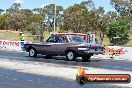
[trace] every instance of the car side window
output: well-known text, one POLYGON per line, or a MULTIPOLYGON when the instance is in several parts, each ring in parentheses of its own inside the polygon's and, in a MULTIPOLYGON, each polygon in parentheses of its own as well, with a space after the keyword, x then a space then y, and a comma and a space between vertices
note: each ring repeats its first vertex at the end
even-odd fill
POLYGON ((49 37, 49 39, 45 42, 56 43, 62 43, 66 42, 66 38, 62 36, 53 36, 49 37))
POLYGON ((55 42, 55 38, 56 37, 53 36, 49 37, 49 40, 48 38, 46 42, 54 43, 55 42))
POLYGON ((66 38, 62 36, 59 36, 58 39, 58 43, 65 43, 66 42, 66 38))

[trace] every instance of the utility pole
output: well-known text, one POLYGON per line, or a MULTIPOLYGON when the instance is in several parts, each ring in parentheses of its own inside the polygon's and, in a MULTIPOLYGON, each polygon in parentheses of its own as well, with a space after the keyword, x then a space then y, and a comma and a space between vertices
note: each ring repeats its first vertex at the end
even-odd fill
POLYGON ((56 5, 55 3, 55 8, 54 19, 54 34, 56 31, 56 5))

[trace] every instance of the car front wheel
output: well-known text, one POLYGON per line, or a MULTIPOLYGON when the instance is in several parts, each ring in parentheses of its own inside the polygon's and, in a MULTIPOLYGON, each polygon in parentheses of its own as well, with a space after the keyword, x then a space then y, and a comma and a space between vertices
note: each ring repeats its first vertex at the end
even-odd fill
POLYGON ((71 51, 67 51, 66 54, 66 60, 71 61, 76 59, 77 57, 75 53, 76 52, 69 50, 71 51))
POLYGON ((32 48, 29 50, 29 56, 32 57, 36 57, 37 56, 37 52, 36 49, 32 48))

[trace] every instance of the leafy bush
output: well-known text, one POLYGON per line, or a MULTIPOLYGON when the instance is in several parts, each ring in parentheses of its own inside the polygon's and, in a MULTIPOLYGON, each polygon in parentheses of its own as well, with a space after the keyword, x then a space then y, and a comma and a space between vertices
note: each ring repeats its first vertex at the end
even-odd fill
POLYGON ((110 24, 108 28, 109 30, 107 36, 109 37, 111 45, 126 45, 129 40, 129 34, 128 36, 129 29, 129 25, 128 21, 122 19, 119 19, 115 20, 110 24))

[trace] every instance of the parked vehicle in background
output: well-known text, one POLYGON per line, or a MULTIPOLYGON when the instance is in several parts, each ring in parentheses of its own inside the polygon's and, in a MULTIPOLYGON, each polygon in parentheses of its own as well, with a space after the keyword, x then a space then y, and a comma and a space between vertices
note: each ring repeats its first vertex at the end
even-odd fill
POLYGON ((41 54, 46 55, 46 58, 50 58, 51 56, 55 56, 59 55, 66 56, 66 60, 76 60, 77 57, 82 57, 82 60, 86 61, 90 60, 90 57, 95 54, 103 54, 104 52, 104 47, 102 45, 96 44, 89 44, 86 42, 84 40, 81 36, 75 35, 52 35, 45 41, 47 42, 41 43, 25 44, 24 46, 27 52, 29 52, 29 56, 34 57, 38 56, 37 55, 37 54, 41 54))

